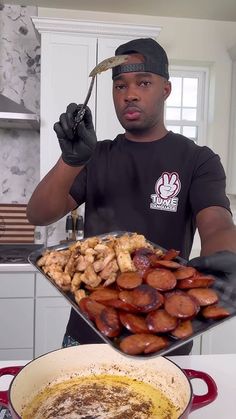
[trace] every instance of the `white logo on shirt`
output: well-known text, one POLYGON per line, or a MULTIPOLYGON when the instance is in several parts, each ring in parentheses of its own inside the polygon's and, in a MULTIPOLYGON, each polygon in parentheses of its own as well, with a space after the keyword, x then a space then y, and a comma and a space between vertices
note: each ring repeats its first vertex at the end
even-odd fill
POLYGON ((175 212, 177 211, 178 204, 178 200, 177 196, 181 189, 181 184, 179 176, 176 172, 169 173, 164 171, 157 181, 155 185, 155 192, 157 193, 151 195, 151 201, 150 208, 153 209, 175 212))

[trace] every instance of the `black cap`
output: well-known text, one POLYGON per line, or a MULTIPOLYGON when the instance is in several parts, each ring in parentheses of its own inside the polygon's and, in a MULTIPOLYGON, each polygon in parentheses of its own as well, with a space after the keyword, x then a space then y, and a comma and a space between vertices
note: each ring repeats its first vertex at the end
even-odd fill
POLYGON ((164 49, 154 39, 150 38, 140 38, 128 42, 119 46, 115 51, 115 55, 121 55, 125 54, 138 53, 144 55, 145 63, 123 64, 112 68, 112 77, 113 79, 117 76, 122 73, 133 72, 149 72, 157 74, 169 80, 168 63, 168 58, 166 53, 164 49))

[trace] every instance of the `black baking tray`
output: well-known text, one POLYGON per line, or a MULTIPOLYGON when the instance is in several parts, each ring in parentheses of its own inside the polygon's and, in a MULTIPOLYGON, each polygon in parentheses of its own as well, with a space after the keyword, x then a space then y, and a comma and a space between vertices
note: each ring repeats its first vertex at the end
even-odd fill
MULTIPOLYGON (((205 319, 199 315, 192 320, 193 333, 190 337, 183 339, 175 338, 169 334, 165 334, 168 338, 170 343, 168 347, 151 354, 132 355, 128 355, 121 351, 118 344, 119 340, 130 334, 129 330, 123 330, 119 338, 109 338, 103 335, 96 327, 92 321, 88 319, 84 313, 80 309, 74 298, 73 293, 63 291, 41 268, 37 266, 37 260, 43 255, 46 250, 58 250, 56 251, 64 250, 71 246, 73 242, 53 246, 40 248, 29 255, 28 260, 59 292, 70 304, 80 316, 97 334, 104 342, 108 344, 121 354, 128 357, 149 358, 166 355, 174 350, 191 341, 198 336, 204 333, 230 319, 236 315, 236 282, 235 278, 230 279, 214 275, 215 281, 211 288, 215 290, 219 297, 219 305, 226 308, 230 314, 228 317, 218 320, 205 319)), ((106 240, 110 236, 119 237, 125 234, 131 234, 133 233, 122 231, 117 231, 95 236, 102 240, 106 240)), ((187 261, 177 256, 174 260, 186 266, 187 261)), ((165 252, 167 250, 162 247, 147 240, 152 246, 165 252)))

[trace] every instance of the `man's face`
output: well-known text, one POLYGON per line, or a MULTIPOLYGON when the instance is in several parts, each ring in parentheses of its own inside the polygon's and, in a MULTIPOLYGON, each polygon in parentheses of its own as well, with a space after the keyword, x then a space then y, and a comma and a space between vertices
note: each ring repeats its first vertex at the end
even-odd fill
MULTIPOLYGON (((151 132, 157 132, 160 126, 163 126, 164 103, 171 91, 171 84, 167 80, 160 76, 152 73, 144 72, 133 72, 129 73, 122 73, 113 80, 113 96, 114 104, 117 116, 122 126, 125 128, 126 132, 136 136, 145 135, 151 132)), ((138 63, 143 62, 143 57, 139 54, 131 54, 128 59, 127 63, 138 63)))

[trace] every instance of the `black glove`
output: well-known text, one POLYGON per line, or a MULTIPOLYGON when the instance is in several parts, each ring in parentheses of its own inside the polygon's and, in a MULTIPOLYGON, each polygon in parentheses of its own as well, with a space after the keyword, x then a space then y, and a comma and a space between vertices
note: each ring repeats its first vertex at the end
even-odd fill
POLYGON ((92 115, 90 109, 86 105, 84 117, 81 122, 75 128, 75 118, 78 112, 83 107, 74 103, 72 103, 67 106, 66 113, 61 114, 59 121, 54 124, 54 129, 57 135, 62 152, 62 158, 65 163, 71 166, 81 166, 86 164, 91 157, 96 146, 97 139, 92 120, 92 115))
POLYGON ((207 271, 213 273, 222 273, 226 275, 226 276, 230 275, 234 275, 236 279, 236 253, 229 251, 220 251, 213 254, 209 256, 201 257, 197 257, 192 259, 188 262, 188 266, 192 266, 200 271, 202 270, 205 272, 207 271))
POLYGON ((207 274, 211 274, 216 277, 217 280, 215 284, 216 289, 220 292, 221 300, 226 302, 231 301, 229 302, 236 301, 236 253, 227 250, 217 252, 209 256, 201 257, 197 257, 189 261, 187 265, 193 267, 200 271, 202 271, 207 274))

